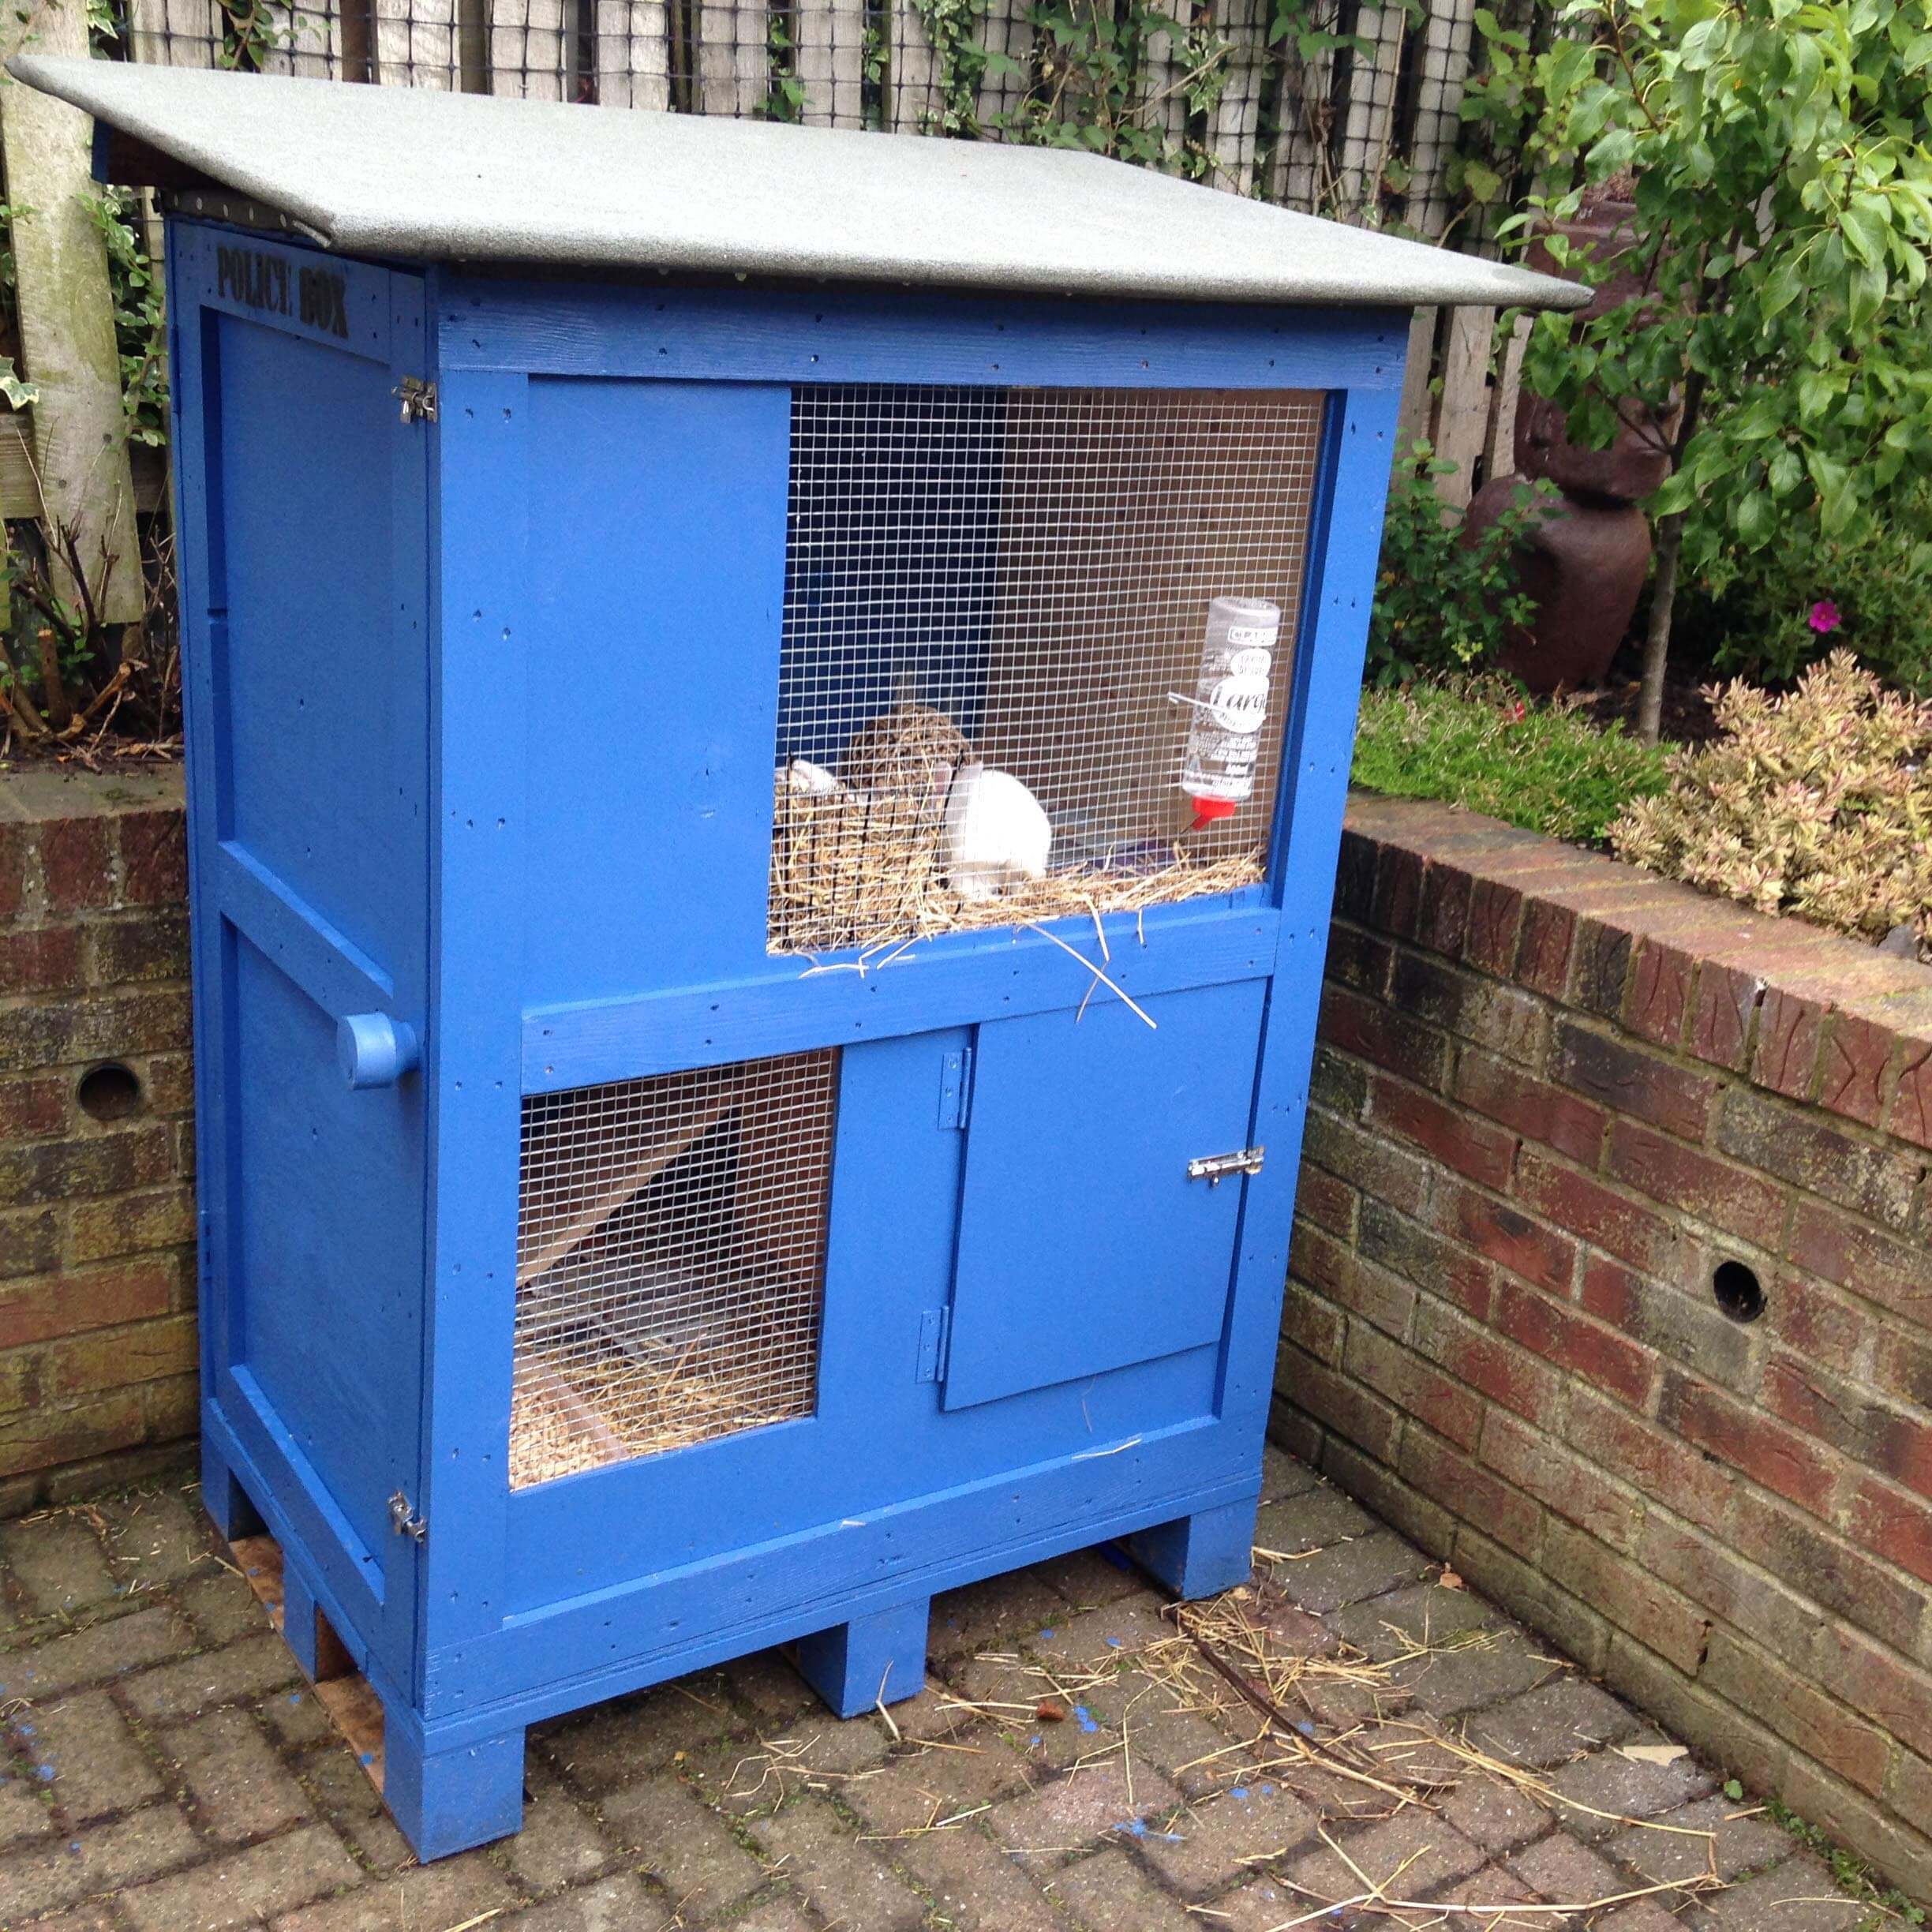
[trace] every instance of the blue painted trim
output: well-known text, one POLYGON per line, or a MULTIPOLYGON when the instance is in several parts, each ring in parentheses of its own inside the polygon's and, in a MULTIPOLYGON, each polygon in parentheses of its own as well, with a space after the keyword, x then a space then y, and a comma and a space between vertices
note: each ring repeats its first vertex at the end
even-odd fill
POLYGON ((1215 307, 825 291, 822 294, 516 281, 447 275, 440 280, 438 313, 444 369, 497 369, 539 375, 793 383, 857 381, 1083 387, 1317 389, 1385 388, 1398 393, 1408 324, 1407 311, 1215 307))
MULTIPOLYGON (((1036 931, 1002 927, 923 942, 863 972, 847 964, 780 957, 760 974, 720 984, 534 1012, 523 1022, 522 1080, 533 1093, 775 1054, 932 1031, 963 1022, 1076 1009, 1091 990, 1095 1005, 1114 999, 1076 960, 1036 931)), ((1143 946, 1133 915, 1108 915, 1109 977, 1134 997, 1262 977, 1274 968, 1280 915, 1260 904, 1260 888, 1230 898, 1165 907, 1146 914, 1143 946)), ((1091 920, 1069 918, 1049 927, 1098 965, 1101 963, 1091 920)))
POLYGON ((384 365, 391 361, 393 346, 390 284, 394 271, 305 246, 186 218, 171 218, 167 228, 170 271, 192 284, 197 306, 384 365), (326 321, 309 320, 303 314, 304 277, 340 278, 342 333, 326 321), (224 263, 250 256, 270 267, 266 279, 238 290, 223 272, 224 263))
POLYGON ((333 1020, 368 1008, 388 1009, 395 990, 391 976, 239 843, 230 838, 215 847, 213 901, 223 915, 333 1020))

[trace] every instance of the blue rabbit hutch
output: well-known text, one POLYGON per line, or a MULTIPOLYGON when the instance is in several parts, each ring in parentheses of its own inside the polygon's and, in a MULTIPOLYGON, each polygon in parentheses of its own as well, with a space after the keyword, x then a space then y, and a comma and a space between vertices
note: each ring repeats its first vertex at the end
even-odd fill
POLYGON ((848 1716, 918 1690, 934 1593, 1109 1538, 1185 1596, 1245 1577, 1361 661, 1412 309, 1419 303, 1570 304, 1560 283, 1266 208, 1088 155, 94 62, 21 60, 16 74, 94 113, 102 173, 166 194, 191 801, 207 1505, 226 1533, 271 1563, 287 1641, 363 1731, 395 1818, 425 1858, 516 1830, 527 1724, 766 1646, 788 1643, 810 1683, 848 1716))

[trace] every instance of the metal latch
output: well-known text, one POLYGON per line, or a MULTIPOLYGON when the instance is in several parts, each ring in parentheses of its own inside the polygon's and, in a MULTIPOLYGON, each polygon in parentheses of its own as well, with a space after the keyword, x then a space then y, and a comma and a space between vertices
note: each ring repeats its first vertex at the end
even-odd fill
POLYGON ((420 1544, 425 1540, 427 1528, 426 1519, 414 1511, 404 1492, 399 1488, 388 1499, 388 1509, 392 1530, 395 1534, 405 1536, 420 1544))
POLYGON ((438 394, 436 384, 417 376, 406 376, 391 393, 400 399, 402 421, 406 424, 436 421, 438 415, 438 394))
POLYGON ((1235 1174, 1255 1174, 1262 1170, 1265 1151, 1264 1146, 1257 1145, 1237 1151, 1191 1159, 1186 1171, 1190 1180, 1206 1179, 1211 1186, 1218 1185, 1222 1178, 1235 1174))

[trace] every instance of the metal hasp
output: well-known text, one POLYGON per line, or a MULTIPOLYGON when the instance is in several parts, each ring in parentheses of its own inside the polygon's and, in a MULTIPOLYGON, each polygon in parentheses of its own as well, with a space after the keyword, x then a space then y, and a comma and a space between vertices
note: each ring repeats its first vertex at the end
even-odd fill
POLYGON ((1190 1180, 1207 1180, 1211 1186, 1217 1186, 1222 1178, 1236 1174, 1254 1175, 1262 1171, 1266 1149, 1257 1144, 1239 1151, 1190 1159, 1186 1171, 1190 1180))
POLYGON ((19 77, 299 223, 297 240, 175 212, 167 230, 189 822, 201 1260, 202 1496, 226 1537, 274 1529, 298 1643, 312 1606, 343 1638, 384 1713, 384 1802, 425 1861, 519 1828, 527 1727, 783 1643, 829 1706, 847 1715, 919 1691, 934 1596, 1117 1538, 1179 1596, 1205 1596, 1249 1577, 1350 752, 1414 304, 1574 306, 1585 293, 1496 264, 1316 221, 1091 155, 78 59, 16 62, 19 77), (1182 833, 1189 721, 1164 696, 1209 683, 1222 732, 1258 740, 1239 811, 1182 833), (1266 627, 1208 648, 1220 599, 1275 607, 1266 627), (613 701, 580 701, 585 640, 613 701))

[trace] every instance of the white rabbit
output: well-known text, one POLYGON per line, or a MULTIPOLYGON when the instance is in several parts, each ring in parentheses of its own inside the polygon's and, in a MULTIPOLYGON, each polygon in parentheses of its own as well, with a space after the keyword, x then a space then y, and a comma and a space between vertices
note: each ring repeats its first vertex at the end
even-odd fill
POLYGON ((1044 876, 1054 836, 1047 814, 1027 787, 1011 775, 974 762, 961 765, 948 798, 942 848, 949 885, 961 899, 976 901, 997 897, 1004 889, 1044 876))
POLYGON ((827 768, 801 758, 794 758, 785 769, 788 789, 795 795, 826 796, 839 794, 847 788, 827 768))

